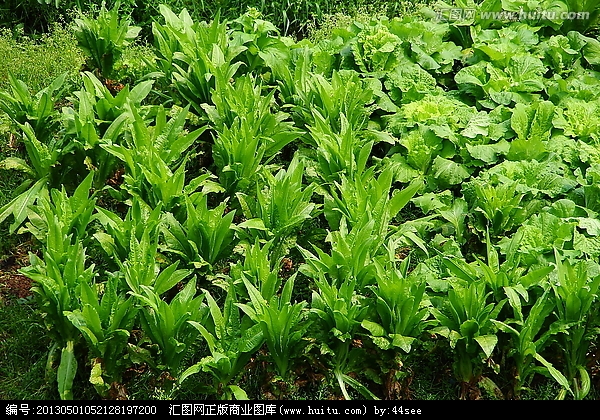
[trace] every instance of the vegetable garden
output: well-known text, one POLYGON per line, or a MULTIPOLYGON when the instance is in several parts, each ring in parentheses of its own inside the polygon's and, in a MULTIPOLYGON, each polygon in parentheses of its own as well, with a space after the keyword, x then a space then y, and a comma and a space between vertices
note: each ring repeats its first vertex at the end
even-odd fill
POLYGON ((63 73, 36 91, 11 73, 0 96, 8 154, 0 163, 0 176, 19 181, 0 206, 0 220, 10 240, 30 243, 29 260, 18 277, 31 280, 36 322, 43 324, 49 343, 45 373, 61 399, 80 398, 77 383, 93 387, 98 398, 126 398, 134 377, 146 375, 160 395, 170 398, 295 398, 318 387, 308 398, 411 398, 411 384, 429 357, 440 361, 435 374, 451 385, 457 399, 521 399, 538 383, 551 383, 555 399, 596 399, 600 392, 600 200, 600 43, 597 38, 599 1, 457 1, 394 17, 363 18, 298 41, 251 9, 237 18, 202 21, 163 4, 148 30, 150 45, 137 66, 124 65, 123 56, 143 31, 115 7, 75 18, 72 31, 85 60, 78 76, 63 73), (579 19, 497 21, 483 14, 502 9, 511 11, 546 10, 590 12, 579 19), (453 10, 477 10, 454 18, 443 13, 453 10))

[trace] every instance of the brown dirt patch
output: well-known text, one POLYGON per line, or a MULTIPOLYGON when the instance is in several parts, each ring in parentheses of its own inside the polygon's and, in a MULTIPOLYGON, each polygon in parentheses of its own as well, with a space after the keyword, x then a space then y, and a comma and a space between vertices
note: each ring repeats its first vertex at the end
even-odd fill
POLYGON ((30 279, 19 273, 19 269, 28 265, 29 261, 28 253, 31 249, 31 243, 27 242, 21 244, 14 248, 12 255, 6 256, 0 259, 0 301, 9 301, 17 299, 24 299, 32 296, 31 288, 32 282, 30 279))

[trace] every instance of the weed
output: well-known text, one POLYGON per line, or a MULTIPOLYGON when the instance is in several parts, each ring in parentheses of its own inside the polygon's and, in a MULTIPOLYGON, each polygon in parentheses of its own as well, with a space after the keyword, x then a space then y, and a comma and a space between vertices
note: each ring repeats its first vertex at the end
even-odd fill
POLYGON ((10 91, 9 71, 18 79, 23 81, 33 92, 37 92, 47 86, 49 82, 66 72, 68 76, 68 82, 72 83, 77 80, 79 71, 84 61, 81 51, 77 48, 73 33, 65 25, 56 24, 51 31, 43 35, 36 40, 19 32, 15 34, 8 30, 0 28, 0 54, 3 58, 0 62, 0 90, 10 91))

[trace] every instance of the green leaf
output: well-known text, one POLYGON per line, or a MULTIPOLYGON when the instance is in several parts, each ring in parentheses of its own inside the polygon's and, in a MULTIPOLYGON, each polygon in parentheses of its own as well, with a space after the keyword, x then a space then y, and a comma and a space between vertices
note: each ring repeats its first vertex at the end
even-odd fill
POLYGON ((411 346, 415 339, 414 337, 409 337, 403 336, 399 334, 389 334, 392 339, 392 344, 393 346, 401 348, 404 352, 409 353, 411 349, 411 346))
POLYGON ((26 191, 21 194, 0 209, 0 222, 4 221, 11 213, 14 217, 14 221, 10 227, 10 233, 14 233, 25 220, 27 218, 28 208, 33 204, 40 194, 41 191, 45 186, 47 182, 46 176, 38 181, 26 191))
POLYGON ((587 370, 584 366, 578 366, 578 370, 580 377, 580 386, 577 392, 576 398, 580 400, 584 399, 589 393, 591 388, 591 383, 590 376, 587 370))
POLYGON ((74 379, 77 371, 77 361, 74 352, 74 342, 70 339, 61 352, 61 359, 57 374, 58 389, 61 400, 72 400, 73 398, 72 388, 74 379))
POLYGON ((488 136, 488 127, 490 126, 491 122, 490 116, 487 112, 481 111, 470 119, 467 125, 461 134, 466 137, 474 139, 479 135, 484 136, 488 136))
POLYGON ((377 337, 383 337, 387 335, 387 333, 384 327, 383 327, 379 324, 365 319, 361 321, 361 326, 370 332, 372 336, 377 337))
POLYGON ((391 342, 390 342, 389 338, 385 337, 380 337, 372 336, 371 339, 375 345, 379 348, 383 350, 388 350, 392 348, 391 342))
POLYGON ((498 341, 498 337, 495 335, 484 335, 480 336, 474 337, 474 339, 481 347, 488 358, 490 357, 498 341))
POLYGON ((178 261, 164 269, 156 279, 154 285, 154 291, 157 295, 161 295, 166 292, 172 288, 178 283, 183 280, 187 277, 192 274, 192 270, 177 270, 178 261))
POLYGON ((351 386, 362 395, 366 398, 372 400, 379 400, 379 398, 374 394, 366 387, 362 384, 353 378, 345 374, 340 374, 344 382, 351 386))
POLYGON ((535 359, 542 363, 552 377, 565 389, 572 395, 574 395, 570 387, 569 382, 565 376, 559 371, 549 362, 536 352, 534 355, 535 359))
POLYGON ((177 381, 178 384, 182 384, 189 376, 193 375, 202 371, 203 366, 203 362, 199 362, 188 368, 183 372, 179 375, 179 377, 177 381))
POLYGON ((444 184, 449 185, 455 185, 460 183, 470 176, 469 172, 465 169, 464 165, 455 162, 441 157, 437 156, 433 162, 432 169, 433 176, 444 184))
MULTIPOLYGON (((480 326, 476 319, 469 319, 465 321, 460 325, 460 333, 462 337, 471 339, 472 338, 477 339, 475 335, 479 332, 480 326)), ((471 303, 467 298, 464 303, 464 307, 468 309, 471 303)))
POLYGON ((35 171, 29 166, 25 160, 15 157, 9 157, 0 162, 0 169, 11 170, 16 170, 24 172, 29 175, 34 176, 36 175, 35 171))
POLYGON ((229 385, 228 388, 232 393, 236 400, 247 400, 249 399, 246 393, 243 389, 236 385, 229 385))
POLYGON ((259 218, 252 218, 254 219, 249 219, 244 221, 237 225, 238 228, 243 228, 254 229, 263 231, 267 231, 268 229, 266 228, 263 220, 259 218))
POLYGON ((104 389, 107 387, 102 376, 102 364, 95 361, 94 360, 93 365, 90 374, 90 383, 97 389, 104 389))
POLYGON ((498 142, 493 144, 479 145, 473 145, 469 143, 466 144, 466 147, 470 155, 475 159, 481 160, 485 163, 490 164, 496 163, 502 155, 506 155, 510 149, 510 143, 503 139, 498 142))
MULTIPOLYGON (((583 49, 583 56, 588 63, 592 65, 600 65, 600 42, 596 39, 589 37, 585 37, 587 42, 583 49)), ((590 3, 594 3, 591 0, 590 3)))
POLYGON ((388 206, 390 213, 390 217, 395 217, 398 213, 415 195, 424 185, 423 180, 419 179, 418 180, 411 182, 411 184, 399 192, 393 195, 389 201, 388 206))
POLYGON ((241 340, 239 341, 238 350, 243 353, 251 353, 257 350, 261 346, 264 341, 264 337, 263 333, 259 324, 256 324, 251 327, 244 330, 241 340))
POLYGON ((420 172, 409 164, 406 159, 401 153, 396 153, 389 157, 385 157, 382 161, 382 165, 386 168, 390 168, 394 175, 394 180, 398 182, 406 183, 410 182, 419 176, 420 172))

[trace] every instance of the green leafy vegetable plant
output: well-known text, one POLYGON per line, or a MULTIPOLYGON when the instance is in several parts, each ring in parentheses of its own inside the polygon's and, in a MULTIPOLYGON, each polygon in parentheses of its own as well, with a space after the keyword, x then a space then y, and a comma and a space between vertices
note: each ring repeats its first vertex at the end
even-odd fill
POLYGON ((146 121, 151 107, 141 105, 152 89, 153 81, 142 82, 131 89, 126 85, 115 96, 92 72, 82 72, 83 88, 75 92, 71 99, 73 107, 63 107, 63 123, 65 127, 65 135, 79 146, 70 160, 75 165, 90 167, 96 171, 96 188, 102 188, 110 177, 117 171, 119 162, 116 157, 101 147, 102 144, 120 144, 129 130, 130 116, 127 105, 130 102, 138 111, 146 121))
MULTIPOLYGON (((587 353, 592 342, 598 334, 598 319, 597 312, 592 309, 598 298, 598 293, 600 285, 600 276, 590 275, 587 261, 581 260, 572 265, 568 260, 562 261, 559 251, 555 249, 557 272, 557 282, 552 286, 555 296, 556 316, 565 329, 558 337, 559 344, 565 359, 565 375, 572 387, 572 392, 575 399, 583 399, 589 394, 591 385, 589 373, 586 367, 587 353)), ((564 388, 559 396, 564 399, 564 388)))
POLYGON ((451 348, 455 350, 454 374, 461 383, 463 395, 469 385, 477 384, 481 379, 483 364, 482 360, 491 358, 493 352, 498 342, 498 338, 492 320, 496 319, 506 301, 487 303, 492 292, 486 292, 486 284, 482 281, 473 282, 468 285, 458 281, 451 281, 447 299, 436 300, 437 302, 431 310, 433 315, 439 322, 441 326, 430 330, 449 339, 451 348))
POLYGON ((131 26, 127 18, 122 18, 119 2, 111 10, 107 10, 103 4, 98 16, 87 16, 83 15, 75 20, 75 36, 79 46, 88 57, 88 66, 90 70, 97 70, 105 77, 111 77, 114 70, 115 64, 122 54, 124 48, 137 38, 142 28, 137 26, 131 26))
POLYGON ((162 207, 159 206, 153 209, 143 202, 134 198, 128 210, 123 219, 117 214, 100 206, 96 206, 97 212, 94 217, 100 224, 103 228, 97 230, 93 235, 107 255, 113 261, 115 268, 119 268, 118 263, 126 260, 134 247, 141 242, 145 231, 149 231, 151 236, 156 235, 159 224, 162 222, 162 207), (135 237, 135 241, 131 240, 135 237))
POLYGON ((29 177, 15 190, 16 197, 0 209, 0 222, 5 220, 12 215, 14 220, 9 229, 13 233, 25 222, 28 206, 33 204, 37 196, 44 188, 53 187, 61 184, 72 187, 74 175, 76 184, 77 175, 83 174, 71 173, 71 167, 67 164, 61 168, 62 159, 76 147, 66 142, 64 137, 60 139, 53 138, 47 143, 41 142, 37 137, 31 125, 27 122, 20 126, 23 133, 23 139, 30 164, 24 160, 16 157, 9 157, 0 163, 0 168, 9 169, 15 169, 25 172, 29 177))
POLYGON ((52 189, 49 194, 47 190, 42 190, 36 200, 36 205, 30 206, 28 210, 28 221, 23 229, 29 232, 43 244, 49 247, 50 243, 49 232, 52 224, 64 235, 74 234, 74 241, 85 241, 88 235, 87 228, 93 217, 96 201, 95 193, 90 196, 94 173, 90 173, 69 198, 63 186, 62 190, 52 189))
POLYGON ((180 255, 187 264, 192 265, 197 269, 206 266, 210 267, 226 255, 234 246, 236 226, 232 223, 235 216, 235 210, 226 212, 227 203, 223 202, 214 209, 208 209, 208 199, 206 195, 202 195, 195 205, 190 198, 185 197, 185 220, 182 225, 171 213, 166 213, 160 229, 165 241, 165 250, 180 255))
POLYGON ((351 278, 345 281, 339 286, 332 284, 323 276, 315 280, 316 290, 313 291, 310 312, 317 318, 315 324, 324 333, 320 346, 320 351, 328 355, 333 369, 333 374, 346 400, 351 399, 346 387, 347 383, 367 398, 376 397, 367 388, 355 380, 349 380, 348 374, 352 368, 358 368, 355 361, 361 357, 354 354, 361 351, 352 347, 352 341, 357 337, 360 326, 366 315, 368 308, 368 299, 356 293, 357 282, 355 278, 351 278))
POLYGON ((184 382, 190 376, 199 372, 207 372, 213 377, 213 381, 208 392, 220 396, 223 400, 228 400, 234 397, 239 400, 248 398, 247 393, 234 382, 241 374, 252 357, 264 342, 262 327, 258 324, 253 324, 249 318, 240 314, 240 309, 236 306, 238 302, 233 284, 230 283, 222 310, 209 291, 204 291, 210 312, 210 318, 203 324, 191 320, 187 321, 196 328, 209 346, 210 354, 181 374, 179 383, 184 382))
POLYGON ((105 283, 98 282, 94 284, 82 283, 80 293, 81 308, 64 312, 71 323, 80 331, 88 346, 91 366, 90 381, 100 396, 107 398, 114 389, 122 383, 124 371, 133 364, 127 355, 128 342, 131 336, 139 311, 133 296, 127 296, 120 285, 120 277, 113 273, 105 283))
MULTIPOLYGON (((231 266, 230 271, 232 278, 237 280, 246 279, 259 290, 263 298, 268 301, 276 295, 281 286, 282 280, 279 274, 281 261, 282 257, 276 259, 272 254, 273 241, 269 241, 261 247, 258 237, 253 244, 243 242, 244 250, 244 259, 243 264, 239 262, 231 266)), ((244 285, 240 284, 241 288, 239 294, 247 297, 247 291, 244 285)))
POLYGON ((406 258, 402 262, 399 269, 391 266, 393 264, 383 264, 376 262, 377 272, 377 284, 372 287, 376 300, 376 310, 377 318, 366 319, 362 321, 362 327, 368 330, 371 338, 376 345, 383 350, 398 348, 409 354, 412 344, 417 340, 428 325, 429 311, 425 304, 426 296, 425 292, 426 282, 417 280, 416 275, 407 274, 410 258, 406 258))
POLYGON ((273 240, 274 244, 275 259, 283 257, 284 250, 282 249, 284 240, 301 228, 303 223, 317 214, 318 205, 311 201, 313 195, 317 188, 314 182, 307 186, 302 183, 305 165, 296 155, 290 163, 287 169, 281 169, 277 174, 273 175, 266 169, 261 173, 264 187, 262 189, 257 182, 256 195, 253 197, 238 192, 237 197, 245 216, 248 220, 241 225, 248 227, 252 234, 253 229, 249 225, 250 221, 256 221, 261 229, 254 230, 261 239, 273 240))
POLYGON ((38 299, 40 307, 45 315, 44 321, 54 342, 50 350, 48 360, 48 370, 52 369, 52 362, 56 356, 56 351, 61 350, 60 361, 57 373, 58 388, 61 399, 73 399, 73 382, 77 369, 77 357, 75 348, 81 337, 78 329, 69 319, 67 313, 83 309, 80 297, 81 288, 93 283, 96 272, 93 264, 86 268, 86 258, 85 249, 81 241, 94 206, 88 195, 92 180, 91 173, 71 198, 67 198, 65 193, 54 190, 52 196, 56 202, 50 203, 48 198, 43 198, 38 212, 34 211, 32 217, 37 226, 34 230, 41 238, 43 245, 43 259, 30 252, 30 266, 21 269, 22 273, 36 282, 32 290, 38 299))
POLYGON ((226 127, 215 138, 212 150, 214 162, 217 168, 220 183, 230 196, 237 192, 246 192, 255 180, 266 157, 268 139, 263 138, 260 134, 255 133, 254 128, 245 117, 236 117, 234 122, 230 128, 226 127))
POLYGON ((191 180, 186 185, 185 168, 187 158, 186 154, 206 127, 190 132, 184 131, 185 119, 188 113, 188 109, 181 110, 175 117, 168 119, 164 108, 160 107, 157 113, 154 126, 149 128, 136 109, 133 103, 129 102, 127 106, 131 124, 131 140, 121 144, 101 144, 100 146, 123 162, 126 168, 123 187, 131 196, 136 196, 154 208, 161 202, 165 210, 175 212, 181 208, 185 197, 194 193, 210 176, 204 174, 191 180))
POLYGON ((54 341, 49 351, 48 360, 48 375, 52 376, 52 363, 57 356, 56 352, 60 350, 60 361, 56 375, 60 399, 73 399, 73 383, 77 370, 78 363, 75 348, 80 338, 80 333, 67 317, 64 311, 71 311, 81 309, 77 291, 79 284, 92 282, 95 274, 93 265, 85 269, 86 255, 81 243, 67 244, 71 237, 61 238, 60 233, 51 230, 50 235, 56 236, 54 242, 61 240, 63 254, 61 259, 53 259, 47 251, 43 260, 33 254, 30 255, 30 265, 20 271, 36 283, 32 290, 39 300, 40 307, 45 314, 45 322, 54 341))
POLYGON ((312 111, 315 122, 314 126, 309 126, 310 136, 316 147, 316 156, 319 167, 319 174, 327 183, 340 179, 340 175, 344 174, 349 177, 353 177, 364 172, 373 146, 374 141, 358 134, 356 129, 351 126, 344 114, 340 114, 340 131, 335 130, 326 118, 316 111, 312 111))
POLYGON ((512 292, 507 289, 508 301, 513 311, 513 317, 504 321, 496 320, 491 321, 502 331, 511 335, 511 345, 508 354, 513 360, 515 364, 515 372, 513 390, 515 397, 519 398, 523 391, 527 390, 535 373, 541 373, 555 378, 559 384, 568 383, 565 377, 541 356, 541 352, 552 343, 551 336, 557 332, 548 324, 547 319, 551 314, 554 308, 554 303, 550 297, 548 288, 539 296, 531 308, 525 314, 521 295, 514 291, 512 292), (540 366, 536 365, 536 359, 544 365, 540 366))
POLYGON ((495 185, 487 184, 475 180, 471 183, 474 191, 474 208, 476 220, 476 228, 481 231, 485 231, 489 228, 490 232, 496 236, 512 229, 518 224, 522 201, 524 194, 518 193, 517 189, 518 185, 516 182, 495 185))
POLYGON ((32 128, 35 135, 42 143, 49 143, 55 133, 60 127, 60 121, 57 117, 55 106, 66 88, 66 80, 67 74, 63 73, 53 80, 47 87, 32 95, 28 86, 22 81, 17 79, 9 72, 9 78, 12 94, 6 92, 0 91, 0 109, 6 113, 13 122, 19 126, 29 123, 32 128))
POLYGON ((168 381, 165 387, 168 391, 183 370, 182 362, 198 335, 198 330, 187 321, 202 322, 206 316, 205 306, 202 307, 203 295, 196 296, 196 281, 195 276, 178 292, 170 302, 166 302, 161 296, 191 274, 190 270, 176 270, 176 264, 166 268, 157 276, 153 286, 139 285, 140 293, 132 293, 143 306, 141 312, 141 322, 143 330, 152 343, 158 346, 159 352, 151 360, 158 361, 153 368, 168 372, 174 379, 168 381))
POLYGON ((339 285, 350 279, 355 279, 357 283, 357 289, 360 293, 367 286, 375 282, 375 266, 373 262, 381 252, 381 248, 384 243, 385 238, 375 234, 374 229, 374 220, 365 215, 356 226, 349 230, 345 217, 341 221, 339 230, 330 232, 325 240, 331 243, 331 254, 327 253, 315 246, 316 255, 298 245, 298 248, 304 256, 305 262, 300 268, 300 272, 315 280, 324 274, 332 284, 339 285))
POLYGON ((268 302, 248 279, 242 278, 250 298, 250 304, 237 303, 237 306, 249 316, 252 321, 260 326, 269 351, 270 356, 274 362, 280 378, 286 381, 290 379, 290 368, 293 364, 293 359, 301 355, 304 347, 302 342, 309 325, 306 319, 306 314, 304 310, 307 302, 291 303, 292 293, 296 275, 295 274, 286 281, 280 296, 273 296, 268 302))
POLYGON ((374 228, 378 235, 383 237, 387 235, 391 222, 398 214, 419 191, 423 186, 423 182, 417 179, 405 188, 401 190, 392 190, 393 172, 390 168, 385 168, 377 178, 374 174, 374 168, 370 167, 362 174, 357 174, 354 180, 345 175, 340 175, 341 183, 334 182, 332 187, 325 196, 324 212, 331 229, 338 229, 342 217, 346 218, 352 228, 359 223, 364 214, 370 214, 375 223, 374 228))

